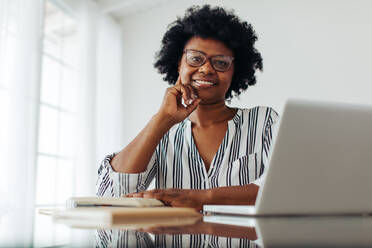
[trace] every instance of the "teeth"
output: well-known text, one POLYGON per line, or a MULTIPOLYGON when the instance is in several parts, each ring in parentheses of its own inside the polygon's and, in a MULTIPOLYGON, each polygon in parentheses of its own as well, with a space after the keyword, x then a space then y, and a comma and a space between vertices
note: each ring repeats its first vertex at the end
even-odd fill
POLYGON ((197 80, 193 80, 197 83, 200 84, 209 85, 213 85, 214 83, 206 81, 197 80))

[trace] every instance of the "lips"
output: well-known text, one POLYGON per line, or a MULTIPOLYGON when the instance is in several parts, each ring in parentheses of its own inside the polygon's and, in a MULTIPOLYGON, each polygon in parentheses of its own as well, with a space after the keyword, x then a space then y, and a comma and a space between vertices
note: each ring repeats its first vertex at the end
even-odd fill
POLYGON ((206 80, 192 80, 191 83, 193 87, 198 88, 204 89, 213 87, 217 84, 215 82, 206 80))

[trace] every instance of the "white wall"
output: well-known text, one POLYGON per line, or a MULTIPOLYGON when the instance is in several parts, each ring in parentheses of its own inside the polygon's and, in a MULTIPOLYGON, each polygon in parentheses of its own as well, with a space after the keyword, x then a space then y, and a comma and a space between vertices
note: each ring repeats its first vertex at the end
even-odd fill
POLYGON ((125 128, 123 120, 124 115, 121 110, 117 105, 121 105, 123 101, 123 95, 122 62, 122 35, 120 26, 107 16, 101 15, 97 23, 99 31, 97 35, 97 60, 96 65, 97 69, 96 106, 96 117, 95 121, 96 129, 96 158, 97 164, 103 159, 105 155, 122 148, 123 131, 125 128))
POLYGON ((122 61, 122 33, 121 26, 110 17, 101 12, 98 5, 91 1, 80 1, 73 3, 78 4, 77 8, 77 12, 79 27, 79 55, 80 61, 79 66, 80 78, 78 122, 77 141, 77 160, 75 170, 76 177, 75 188, 75 192, 76 196, 87 195, 93 195, 95 191, 95 183, 97 179, 97 170, 103 158, 108 154, 118 150, 124 146, 123 139, 123 131, 125 128, 123 124, 123 113, 121 109, 123 97, 122 61))
POLYGON ((235 9, 236 14, 253 25, 259 37, 257 47, 264 57, 264 72, 258 74, 258 84, 241 95, 240 99, 232 100, 232 106, 246 107, 258 105, 265 105, 272 106, 281 113, 286 98, 299 97, 308 99, 357 103, 372 104, 371 90, 372 86, 372 30, 372 1, 366 0, 307 0, 226 0, 222 1, 172 1, 165 5, 125 17, 121 21, 124 36, 123 47, 123 59, 124 119, 125 124, 124 137, 124 144, 128 143, 139 131, 157 110, 161 102, 164 90, 167 86, 153 67, 154 57, 155 52, 159 50, 160 42, 168 24, 175 20, 176 16, 182 16, 186 8, 193 4, 209 3, 235 9))

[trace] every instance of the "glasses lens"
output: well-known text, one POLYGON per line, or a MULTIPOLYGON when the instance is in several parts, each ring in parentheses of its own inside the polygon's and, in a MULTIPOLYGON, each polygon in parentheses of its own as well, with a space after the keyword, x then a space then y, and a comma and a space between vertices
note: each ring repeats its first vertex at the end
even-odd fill
POLYGON ((189 50, 187 50, 186 53, 187 63, 192 66, 200 66, 204 63, 206 59, 205 55, 197 51, 189 50))
POLYGON ((215 70, 220 71, 226 71, 230 68, 232 60, 230 57, 224 56, 215 56, 217 57, 213 57, 211 61, 213 66, 215 70))

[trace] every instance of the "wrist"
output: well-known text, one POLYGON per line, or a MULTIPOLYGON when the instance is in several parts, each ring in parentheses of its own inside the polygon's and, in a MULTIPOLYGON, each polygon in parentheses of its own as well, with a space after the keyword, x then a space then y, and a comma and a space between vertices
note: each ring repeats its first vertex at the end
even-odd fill
POLYGON ((203 205, 212 204, 213 204, 214 194, 214 190, 212 189, 207 189, 202 191, 204 192, 204 193, 201 198, 201 201, 203 205))
POLYGON ((169 115, 160 113, 158 113, 154 115, 152 119, 157 127, 165 133, 174 125, 178 122, 175 122, 173 118, 169 115))

